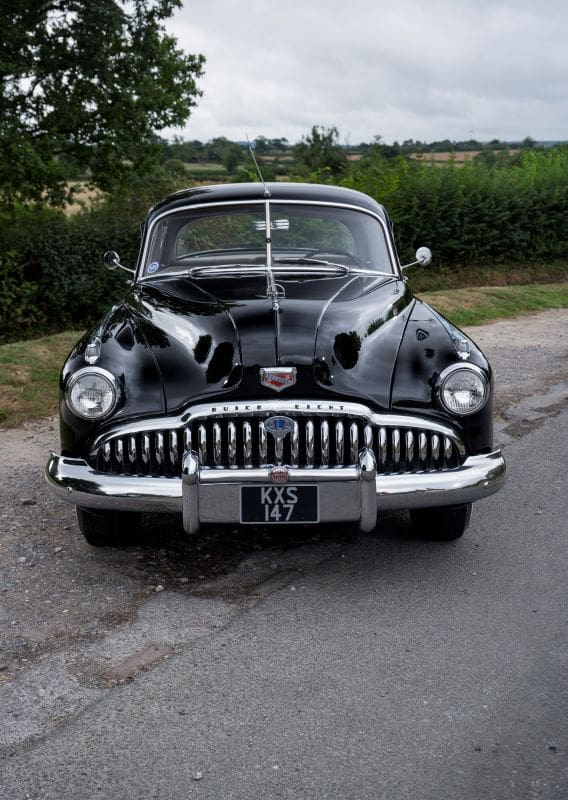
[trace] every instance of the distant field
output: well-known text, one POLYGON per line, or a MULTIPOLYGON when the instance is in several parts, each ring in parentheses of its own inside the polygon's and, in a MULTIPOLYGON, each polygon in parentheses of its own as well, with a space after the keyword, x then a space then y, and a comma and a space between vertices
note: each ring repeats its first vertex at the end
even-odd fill
POLYGON ((205 172, 210 173, 223 174, 227 174, 227 171, 223 164, 216 162, 186 162, 184 165, 188 172, 197 175, 205 172))
POLYGON ((65 214, 71 215, 80 211, 86 207, 90 207, 95 201, 104 197, 104 193, 100 190, 94 188, 88 185, 87 181, 69 181, 68 185, 75 189, 74 201, 65 207, 65 214))
MULTIPOLYGON (((455 151, 440 152, 414 153, 410 154, 410 158, 428 163, 428 162, 444 164, 453 159, 458 164, 462 164, 470 161, 483 151, 476 150, 466 151, 453 152, 455 151)), ((513 155, 519 152, 519 150, 511 149, 508 152, 509 155, 513 155)), ((496 154, 504 151, 492 151, 496 154)))

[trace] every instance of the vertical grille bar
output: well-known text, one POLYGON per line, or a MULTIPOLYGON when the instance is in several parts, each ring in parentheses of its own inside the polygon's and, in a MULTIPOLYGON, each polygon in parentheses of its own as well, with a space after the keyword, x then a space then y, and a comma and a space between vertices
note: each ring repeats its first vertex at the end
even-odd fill
POLYGON ((392 452, 393 462, 394 468, 398 470, 400 463, 400 454, 401 456, 400 447, 400 433, 399 429, 395 428, 392 432, 392 452))
POLYGON ((142 437, 142 459, 145 464, 149 464, 151 456, 150 445, 150 437, 148 433, 144 433, 142 437))
POLYGON ((110 442, 108 442, 104 445, 103 450, 103 457, 104 461, 108 464, 110 462, 111 458, 111 447, 110 442))
POLYGON ((431 439, 432 455, 433 467, 436 467, 439 459, 440 453, 440 439, 437 434, 433 434, 431 439))
POLYGON ((405 440, 406 456, 406 470, 409 471, 412 469, 414 458, 414 448, 415 450, 414 433, 410 430, 406 432, 405 440))
POLYGON ((356 423, 352 423, 350 427, 350 464, 356 464, 358 459, 359 439, 358 428, 356 423))
POLYGON ((170 431, 169 436, 169 454, 171 463, 173 466, 177 466, 178 460, 178 435, 176 431, 170 431))
POLYGON ((159 465, 162 465, 164 461, 164 438, 162 432, 157 432, 155 438, 155 444, 156 460, 159 465))
POLYGON ((185 452, 191 451, 192 447, 192 438, 191 429, 188 425, 183 431, 183 444, 185 452))
POLYGON ((131 464, 135 463, 137 459, 136 437, 131 435, 128 439, 128 457, 131 464))
POLYGON ((426 434, 422 431, 419 435, 419 456, 420 464, 423 468, 425 466, 427 457, 427 442, 428 442, 426 434))
POLYGON ((380 465, 384 467, 387 461, 387 432, 385 428, 381 427, 379 431, 379 461, 380 465))
POLYGON ((124 452, 123 443, 122 439, 117 439, 115 443, 115 456, 118 464, 122 469, 124 465, 124 452))
POLYGON ((449 437, 444 437, 444 453, 446 465, 450 466, 453 452, 452 443, 449 437))
MULTIPOLYGON (((243 449, 244 465, 249 468, 252 467, 252 430, 251 425, 247 420, 243 425, 243 449)), ((264 442, 265 446, 264 453, 264 462, 261 454, 261 464, 266 463, 266 433, 264 432, 264 442)), ((263 430, 264 431, 264 427, 262 421, 259 424, 259 436, 263 430)))
POLYGON ((306 440, 306 465, 309 469, 314 466, 314 426, 312 420, 308 420, 306 424, 305 436, 306 440))
POLYGON ((228 426, 228 453, 229 467, 234 469, 237 465, 236 462, 237 450, 236 425, 231 421, 228 426))
POLYGON ((283 456, 284 440, 279 437, 275 437, 275 460, 277 465, 281 465, 283 460, 283 456))
POLYGON ((218 423, 214 423, 213 428, 213 458, 215 466, 221 466, 222 462, 222 448, 221 427, 218 423))
POLYGON ((371 425, 366 424, 364 428, 364 443, 366 448, 373 449, 373 431, 371 425))
POLYGON ((291 436, 291 467, 299 467, 299 448, 300 442, 299 425, 295 420, 291 436))
POLYGON ((337 421, 335 430, 336 438, 336 464, 341 467, 344 463, 344 426, 342 421, 337 421))
POLYGON ((199 462, 202 466, 206 464, 207 456, 207 434, 206 429, 204 425, 199 425, 198 432, 198 450, 199 462))
POLYGON ((323 420, 320 425, 321 447, 321 466, 325 467, 329 466, 329 425, 327 420, 323 420))
POLYGON ((267 462, 267 438, 266 431, 262 419, 259 423, 259 460, 260 466, 266 466, 267 462))

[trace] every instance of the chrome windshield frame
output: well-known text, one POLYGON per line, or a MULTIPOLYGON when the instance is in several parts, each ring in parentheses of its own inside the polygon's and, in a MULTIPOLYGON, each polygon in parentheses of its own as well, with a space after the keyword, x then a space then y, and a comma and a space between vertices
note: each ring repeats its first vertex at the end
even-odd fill
MULTIPOLYGON (((166 217, 187 211, 236 206, 265 205, 265 212, 267 228, 267 239, 271 239, 270 228, 270 205, 292 205, 317 206, 329 208, 338 208, 356 211, 370 216, 380 224, 385 238, 393 277, 402 279, 402 273, 387 223, 380 215, 368 209, 352 204, 322 201, 287 199, 260 198, 252 200, 222 201, 221 202, 182 205, 162 212, 153 219, 146 233, 136 270, 135 282, 139 283, 165 276, 184 275, 184 270, 166 271, 149 275, 142 275, 147 258, 150 241, 156 225, 166 217)), ((272 257, 271 242, 267 243, 267 267, 272 265, 272 257), (271 252, 268 252, 269 243, 271 252)), ((268 274, 272 271, 267 268, 267 280, 269 280, 268 274)), ((272 273, 272 283, 275 291, 274 279, 272 273)))

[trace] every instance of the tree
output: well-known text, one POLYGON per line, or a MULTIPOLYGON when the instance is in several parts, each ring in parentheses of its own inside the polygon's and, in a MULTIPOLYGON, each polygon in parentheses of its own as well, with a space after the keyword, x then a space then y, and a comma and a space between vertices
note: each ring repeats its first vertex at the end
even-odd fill
POLYGON ((236 143, 230 143, 223 151, 222 158, 222 162, 229 173, 232 173, 241 162, 245 160, 245 153, 242 147, 236 143))
POLYGON ((334 127, 326 129, 322 126, 312 126, 311 135, 302 138, 301 142, 295 146, 294 151, 299 166, 310 172, 316 172, 327 168, 333 176, 341 175, 346 167, 347 159, 344 150, 338 143, 339 131, 334 127))
POLYGON ((195 81, 202 75, 204 56, 187 54, 177 48, 176 40, 165 32, 164 23, 181 4, 181 0, 64 0, 2 0, 3 47, 0 52, 0 203, 27 200, 60 204, 65 200, 68 164, 89 172, 92 182, 103 190, 114 189, 129 173, 149 167, 159 160, 161 147, 155 131, 181 125, 188 118, 201 93, 195 81))

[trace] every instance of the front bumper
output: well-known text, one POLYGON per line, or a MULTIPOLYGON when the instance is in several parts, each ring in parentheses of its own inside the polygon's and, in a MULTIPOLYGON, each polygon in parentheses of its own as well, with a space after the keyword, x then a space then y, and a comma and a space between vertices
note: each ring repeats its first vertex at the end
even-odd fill
MULTIPOLYGON (((182 478, 126 475, 112 475, 95 471, 85 460, 67 457, 52 453, 46 468, 46 477, 50 486, 65 501, 87 509, 146 512, 181 513, 187 533, 195 533, 202 523, 238 524, 240 519, 240 485, 270 484, 270 467, 246 469, 209 469, 200 467, 197 456, 192 450, 183 455, 182 478)), ((375 458, 371 450, 362 448, 357 466, 326 469, 289 469, 289 484, 318 484, 320 499, 320 522, 357 521, 361 529, 367 531, 375 528, 378 511, 411 509, 464 504, 484 498, 498 491, 505 483, 507 466, 500 450, 467 458, 459 469, 445 471, 377 475, 375 458)))

